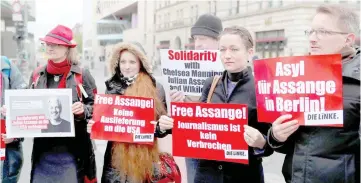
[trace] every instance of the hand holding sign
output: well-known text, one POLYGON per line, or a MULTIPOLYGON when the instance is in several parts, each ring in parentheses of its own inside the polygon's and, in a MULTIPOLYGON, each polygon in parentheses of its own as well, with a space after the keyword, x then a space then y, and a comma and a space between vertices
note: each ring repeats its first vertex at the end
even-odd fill
POLYGON ((170 92, 170 97, 172 102, 183 102, 185 98, 185 96, 183 92, 182 91, 172 90, 170 92))
POLYGON ((263 135, 256 129, 250 126, 246 125, 244 125, 244 138, 247 144, 251 147, 256 147, 262 150, 266 143, 266 141, 263 135))
POLYGON ((4 104, 0 109, 1 114, 4 116, 6 116, 6 107, 4 104))
POLYGON ((283 115, 278 118, 275 121, 272 125, 272 132, 274 137, 280 142, 285 142, 291 134, 293 134, 299 127, 299 125, 298 120, 294 120, 285 122, 283 122, 292 118, 292 115, 283 115))
POLYGON ((2 140, 6 143, 4 144, 8 144, 14 141, 14 138, 6 138, 6 134, 1 134, 2 136, 2 140))
POLYGON ((73 114, 78 115, 82 115, 84 112, 84 108, 82 103, 81 102, 77 102, 72 105, 72 110, 73 114))
POLYGON ((88 121, 87 127, 87 131, 90 135, 92 127, 94 124, 95 123, 94 120, 92 120, 92 119, 88 121))
MULTIPOLYGON (((162 115, 158 121, 159 122, 160 130, 163 131, 167 130, 172 129, 174 124, 174 120, 171 118, 167 116, 163 115, 162 115)), ((158 123, 155 121, 150 122, 155 125, 158 123)))

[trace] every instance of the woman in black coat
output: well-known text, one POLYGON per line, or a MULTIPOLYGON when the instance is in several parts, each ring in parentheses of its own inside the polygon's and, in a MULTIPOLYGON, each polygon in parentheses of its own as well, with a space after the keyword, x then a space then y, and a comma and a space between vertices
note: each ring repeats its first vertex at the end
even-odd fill
MULTIPOLYGON (((249 165, 218 161, 206 160, 197 160, 194 183, 210 182, 215 183, 237 183, 235 182, 263 183, 264 181, 262 162, 262 157, 271 155, 273 151, 266 143, 265 135, 269 127, 267 123, 259 123, 257 119, 256 101, 254 80, 251 68, 247 67, 248 60, 253 54, 253 40, 248 30, 241 27, 228 27, 222 32, 219 39, 219 46, 221 57, 225 70, 223 74, 217 83, 212 97, 209 103, 222 103, 247 104, 248 108, 248 125, 244 125, 245 131, 244 136, 245 140, 249 146, 249 165)), ((206 102, 214 77, 207 79, 203 87, 201 102, 206 102)))

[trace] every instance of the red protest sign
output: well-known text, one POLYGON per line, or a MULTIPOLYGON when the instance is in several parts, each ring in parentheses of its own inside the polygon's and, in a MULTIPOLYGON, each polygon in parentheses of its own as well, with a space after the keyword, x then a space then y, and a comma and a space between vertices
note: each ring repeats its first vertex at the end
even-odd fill
POLYGON ((254 66, 256 91, 258 120, 264 122, 272 122, 277 119, 280 115, 287 114, 292 114, 293 118, 298 120, 301 125, 312 126, 326 126, 343 127, 343 104, 341 55, 337 55, 322 55, 304 56, 263 59, 255 61, 254 66))
POLYGON ((153 99, 138 97, 130 97, 118 95, 112 95, 96 94, 93 112, 93 119, 95 123, 92 128, 91 135, 91 139, 96 139, 132 143, 153 144, 154 138, 154 125, 149 122, 154 121, 154 103, 153 99))
POLYGON ((172 132, 173 146, 173 155, 177 156, 222 161, 248 164, 248 146, 243 137, 243 125, 247 124, 248 118, 247 106, 238 104, 217 104, 195 103, 171 103, 171 115, 174 120, 174 127, 172 132))
MULTIPOLYGON (((2 136, 1 136, 0 145, 0 160, 5 160, 5 151, 6 145, 4 141, 3 140, 2 136)), ((6 120, 1 119, 0 122, 0 134, 3 135, 1 134, 6 134, 5 121, 6 120)))

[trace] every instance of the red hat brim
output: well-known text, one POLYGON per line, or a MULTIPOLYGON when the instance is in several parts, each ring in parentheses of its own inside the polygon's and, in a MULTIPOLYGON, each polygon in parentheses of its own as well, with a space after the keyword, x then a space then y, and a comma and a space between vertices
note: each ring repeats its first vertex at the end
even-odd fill
POLYGON ((61 40, 48 36, 44 37, 46 38, 40 38, 40 40, 48 43, 57 44, 73 48, 77 46, 76 44, 69 44, 61 40))

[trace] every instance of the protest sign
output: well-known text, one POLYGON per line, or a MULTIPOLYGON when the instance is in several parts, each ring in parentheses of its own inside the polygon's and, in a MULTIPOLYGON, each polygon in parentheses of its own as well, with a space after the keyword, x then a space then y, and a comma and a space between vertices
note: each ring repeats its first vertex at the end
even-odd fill
POLYGON ((149 98, 137 97, 132 97, 117 95, 113 95, 97 94, 95 97, 93 113, 93 119, 95 123, 92 128, 91 133, 91 138, 96 139, 132 143, 153 144, 155 127, 150 121, 154 121, 155 114, 154 109, 154 100, 149 98))
POLYGON ((220 59, 220 55, 218 50, 177 50, 162 49, 160 52, 161 60, 162 78, 164 82, 166 82, 170 90, 183 91, 185 95, 197 96, 201 96, 203 86, 206 79, 215 75, 220 75, 223 73, 224 69, 220 59))
POLYGON ((5 105, 7 106, 6 123, 7 136, 10 138, 35 137, 75 137, 74 122, 74 117, 72 111, 72 89, 23 89, 21 90, 5 90, 5 105))
POLYGON ((174 127, 172 132, 173 146, 173 155, 177 156, 211 160, 223 161, 248 164, 248 146, 245 141, 243 135, 244 132, 243 125, 247 124, 248 118, 247 106, 238 104, 218 104, 196 103, 181 103, 171 102, 171 115, 174 120, 174 127))
POLYGON ((4 140, 3 142, 2 134, 6 134, 5 125, 5 120, 1 119, 0 122, 0 136, 1 134, 0 139, 1 137, 0 142, 0 160, 4 160, 5 158, 5 150, 6 146, 4 140))
POLYGON ((312 126, 324 126, 343 127, 343 105, 342 78, 341 55, 315 55, 313 56, 306 56, 288 57, 267 59, 255 60, 254 65, 256 92, 258 116, 258 120, 262 122, 272 122, 277 119, 280 115, 287 114, 291 114, 293 118, 298 120, 301 125, 312 126))

